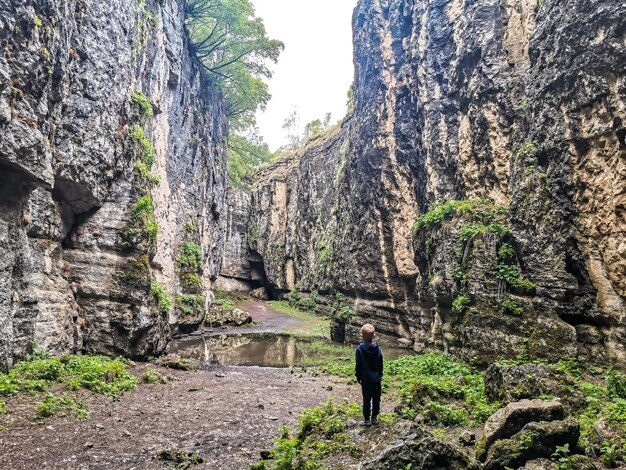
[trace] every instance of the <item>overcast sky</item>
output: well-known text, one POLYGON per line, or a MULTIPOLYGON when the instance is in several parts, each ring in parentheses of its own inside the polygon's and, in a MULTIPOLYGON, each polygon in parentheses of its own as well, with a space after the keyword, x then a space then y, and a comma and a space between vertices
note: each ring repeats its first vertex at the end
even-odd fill
POLYGON ((301 118, 301 126, 314 119, 322 119, 327 112, 332 112, 333 123, 344 116, 348 89, 353 79, 351 15, 357 0, 252 0, 258 16, 263 18, 269 36, 285 42, 285 50, 280 56, 278 64, 273 67, 275 73, 270 83, 272 99, 264 113, 259 113, 257 121, 261 133, 273 151, 287 142, 282 123, 295 106, 301 118))

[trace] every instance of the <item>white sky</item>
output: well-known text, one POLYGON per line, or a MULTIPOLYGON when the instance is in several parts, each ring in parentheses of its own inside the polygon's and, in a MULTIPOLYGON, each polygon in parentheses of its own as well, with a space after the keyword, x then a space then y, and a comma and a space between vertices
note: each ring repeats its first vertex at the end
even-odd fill
POLYGON ((326 112, 331 112, 333 124, 345 115, 348 88, 353 79, 351 16, 357 0, 252 0, 258 16, 263 18, 269 37, 285 42, 285 49, 279 59, 278 64, 273 66, 274 74, 269 84, 272 98, 265 111, 258 114, 257 122, 261 133, 273 151, 286 143, 286 132, 281 128, 284 121, 294 107, 299 112, 301 126, 315 119, 323 119, 326 112))

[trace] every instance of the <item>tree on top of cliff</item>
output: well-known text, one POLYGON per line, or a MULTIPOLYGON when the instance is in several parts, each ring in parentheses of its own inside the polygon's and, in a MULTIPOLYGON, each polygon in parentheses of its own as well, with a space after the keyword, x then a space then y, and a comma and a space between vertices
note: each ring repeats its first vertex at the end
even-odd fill
POLYGON ((187 26, 191 40, 192 50, 209 77, 224 93, 229 118, 233 129, 238 130, 245 129, 255 124, 255 112, 266 105, 271 97, 264 79, 270 79, 272 74, 268 66, 269 61, 276 62, 284 47, 283 42, 268 38, 262 19, 255 16, 254 8, 249 0, 187 0, 187 26))
POLYGON ((265 80, 271 78, 272 73, 268 66, 270 61, 275 63, 284 47, 283 42, 268 38, 262 19, 255 16, 254 8, 249 0, 187 0, 187 26, 191 40, 193 52, 209 78, 223 93, 230 126, 229 153, 229 178, 232 186, 238 187, 250 181, 257 167, 271 158, 269 150, 256 130, 256 111, 265 107, 271 97, 265 80))

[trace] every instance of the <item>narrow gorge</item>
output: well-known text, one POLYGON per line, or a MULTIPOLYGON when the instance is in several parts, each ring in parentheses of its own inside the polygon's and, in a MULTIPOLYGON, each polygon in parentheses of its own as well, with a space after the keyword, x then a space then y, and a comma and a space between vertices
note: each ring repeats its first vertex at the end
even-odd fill
MULTIPOLYGON (((354 79, 345 116, 274 152, 259 138, 257 123, 270 101, 271 64, 288 45, 268 38, 254 0, 0 0, 0 469, 120 469, 211 468, 268 470, 619 469, 626 459, 626 4, 620 0, 356 0, 352 23, 354 79), (384 352, 383 407, 376 427, 362 413, 353 356, 365 323, 372 323, 384 352)), ((293 26, 308 19, 285 17, 280 20, 293 26)), ((326 89, 301 91, 322 97, 326 89)))
POLYGON ((415 350, 442 349, 479 365, 525 353, 533 360, 579 356, 601 363, 624 363, 626 263, 626 130, 623 123, 626 92, 624 6, 619 2, 455 1, 413 2, 360 1, 353 17, 355 60, 354 106, 342 123, 297 152, 260 171, 250 193, 241 190, 231 195, 228 239, 222 274, 230 278, 265 282, 276 297, 294 290, 306 297, 312 292, 329 315, 341 302, 356 312, 350 319, 336 318, 335 337, 357 339, 360 324, 372 320, 382 333, 410 341, 415 350))

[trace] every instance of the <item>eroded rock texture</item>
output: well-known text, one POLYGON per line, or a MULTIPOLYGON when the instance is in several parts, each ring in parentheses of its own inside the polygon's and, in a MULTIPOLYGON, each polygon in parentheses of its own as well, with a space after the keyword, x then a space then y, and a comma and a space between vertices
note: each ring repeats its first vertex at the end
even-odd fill
POLYGON ((500 356, 561 357, 581 354, 599 361, 625 361, 626 235, 626 130, 624 126, 626 93, 626 6, 620 1, 493 0, 461 1, 360 0, 354 12, 355 78, 355 107, 340 129, 322 142, 314 142, 298 156, 278 162, 260 174, 251 196, 250 252, 262 258, 268 281, 275 292, 319 290, 321 304, 333 305, 336 291, 348 295, 347 303, 359 313, 345 326, 349 338, 364 320, 373 321, 383 334, 409 338, 417 349, 436 346, 482 364, 500 356), (442 221, 411 231, 414 220, 444 200, 474 201, 487 198, 499 225, 495 229, 481 211, 459 211, 442 221), (504 245, 511 247, 513 253, 499 252, 504 245))
POLYGON ((149 1, 0 0, 0 370, 27 354, 33 340, 51 352, 85 351, 143 356, 161 351, 182 310, 174 294, 184 291, 177 261, 184 241, 201 245, 201 260, 194 286, 195 300, 203 299, 218 272, 222 254, 225 217, 225 119, 220 96, 205 85, 190 55, 184 28, 183 2, 175 0, 149 1), (155 161, 147 182, 135 165, 146 155, 137 139, 129 135, 140 127, 153 147, 155 161), (153 282, 161 282, 176 305, 170 312, 157 306, 150 289, 153 282), (152 230, 150 209, 141 214, 136 205, 142 199, 151 202, 159 229, 155 242, 144 234, 152 230), (131 102, 139 90, 153 102, 151 114, 131 102))

